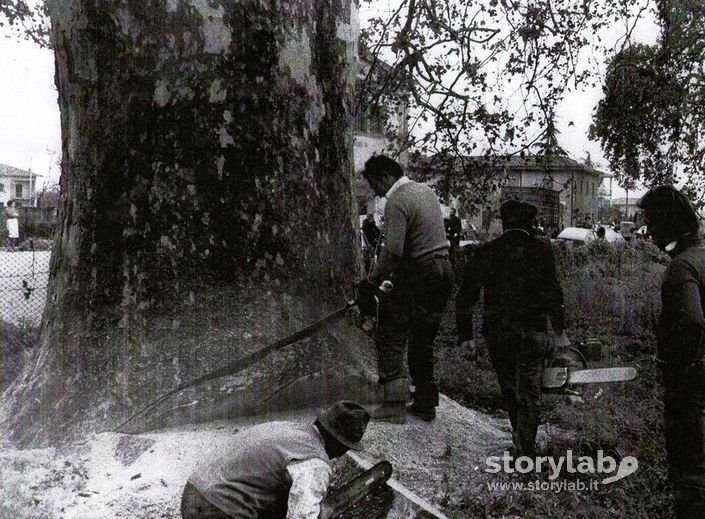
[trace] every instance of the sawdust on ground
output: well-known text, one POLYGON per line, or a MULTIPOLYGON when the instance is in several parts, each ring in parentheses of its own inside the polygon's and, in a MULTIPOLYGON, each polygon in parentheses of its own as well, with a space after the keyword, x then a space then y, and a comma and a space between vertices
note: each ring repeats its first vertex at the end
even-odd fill
MULTIPOLYGON (((2 490, 2 517, 91 519, 100 518, 178 518, 181 491, 196 462, 206 456, 215 456, 234 433, 253 423, 270 419, 312 420, 315 409, 284 415, 250 418, 236 422, 214 422, 134 435, 127 435, 108 432, 94 435, 60 450, 54 449, 15 450, 7 446, 0 451, 0 462, 3 467, 2 490)), ((488 455, 499 455, 511 445, 511 436, 508 421, 487 416, 468 409, 442 396, 436 421, 428 423, 412 417, 403 426, 372 422, 365 437, 366 449, 360 454, 371 462, 387 458, 394 467, 394 477, 416 494, 441 509, 454 505, 461 499, 482 499, 485 483, 484 462, 488 455)))

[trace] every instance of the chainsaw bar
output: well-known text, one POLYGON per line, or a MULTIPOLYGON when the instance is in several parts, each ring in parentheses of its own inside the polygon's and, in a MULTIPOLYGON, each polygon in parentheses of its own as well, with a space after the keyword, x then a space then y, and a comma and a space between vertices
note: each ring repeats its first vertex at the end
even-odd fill
POLYGON ((599 368, 591 369, 573 369, 565 367, 550 367, 544 369, 542 387, 548 389, 552 389, 561 388, 567 385, 627 381, 635 379, 637 374, 636 369, 632 367, 599 368))
POLYGON ((389 461, 383 460, 335 490, 324 499, 322 504, 332 509, 334 513, 333 517, 338 517, 346 511, 383 486, 391 476, 392 472, 392 467, 389 461))
POLYGON ((322 328, 344 317, 351 308, 356 305, 356 301, 352 300, 347 302, 344 306, 302 329, 263 348, 250 354, 236 359, 231 363, 197 378, 183 383, 152 401, 129 417, 117 426, 116 432, 129 433, 122 429, 134 419, 150 410, 171 396, 183 390, 211 380, 238 373, 263 359, 271 353, 311 336, 322 328))

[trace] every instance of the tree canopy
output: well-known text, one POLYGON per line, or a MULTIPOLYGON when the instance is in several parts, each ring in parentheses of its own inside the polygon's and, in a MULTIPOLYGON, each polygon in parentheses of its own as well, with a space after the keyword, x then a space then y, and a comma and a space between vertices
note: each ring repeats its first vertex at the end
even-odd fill
POLYGON ((668 1, 660 0, 657 11, 661 34, 656 46, 632 45, 618 53, 610 60, 603 88, 604 96, 595 113, 591 136, 600 140, 607 157, 620 182, 624 184, 640 180, 649 185, 679 182, 685 182, 685 187, 693 192, 701 192, 705 182, 703 172, 705 148, 702 137, 705 126, 705 32, 703 18, 705 7, 700 0, 668 1))
POLYGON ((19 36, 33 41, 39 45, 45 47, 49 45, 49 24, 43 2, 40 1, 28 2, 24 0, 3 0, 0 4, 0 27, 8 26, 19 36))
POLYGON ((451 180, 439 183, 440 188, 465 185, 466 202, 478 202, 495 184, 492 168, 476 169, 465 157, 482 154, 489 159, 510 154, 540 151, 560 101, 568 89, 602 82, 601 65, 605 56, 609 63, 604 84, 605 98, 596 111, 591 137, 599 140, 621 184, 626 185, 642 178, 647 184, 674 181, 677 172, 685 166, 692 181, 700 182, 703 159, 702 133, 705 105, 703 7, 701 0, 583 0, 531 1, 489 0, 476 2, 400 0, 395 10, 373 18, 363 34, 363 44, 392 66, 388 80, 377 93, 404 88, 403 102, 409 102, 409 134, 403 135, 395 147, 432 158, 437 170, 459 173, 459 182, 451 180), (633 43, 633 32, 638 22, 648 16, 656 20, 661 36, 654 47, 633 43), (616 44, 604 38, 604 33, 618 26, 623 28, 616 44))
MULTIPOLYGON (((439 170, 460 170, 460 182, 467 186, 468 203, 481 199, 496 183, 463 159, 482 154, 489 158, 539 150, 565 91, 587 84, 603 83, 605 97, 596 110, 590 137, 599 140, 619 182, 624 185, 642 179, 647 184, 675 181, 684 170, 691 184, 699 184, 704 152, 700 136, 705 120, 703 67, 705 62, 704 9, 701 0, 479 0, 471 3, 463 0, 397 0, 365 22, 360 45, 369 50, 376 64, 384 62, 384 75, 373 65, 360 96, 366 106, 408 104, 408 118, 401 132, 395 127, 394 152, 408 151, 414 156, 431 157, 439 170), (660 37, 654 46, 632 43, 632 34, 639 20, 652 15, 660 29, 660 37), (616 48, 609 47, 601 36, 616 24, 623 28, 616 48), (609 60, 605 77, 599 72, 605 55, 609 60), (375 72, 381 80, 369 81, 375 72)), ((41 2, 9 0, 0 4, 0 23, 9 21, 18 33, 46 45, 47 24, 41 2)), ((378 0, 364 0, 362 9, 377 6, 378 0)), ((441 185, 458 187, 456 182, 448 181, 441 185)))
MULTIPOLYGON (((478 163, 463 160, 470 155, 498 156, 535 150, 546 137, 546 131, 553 125, 556 106, 567 90, 596 80, 598 62, 588 51, 602 46, 600 34, 617 20, 624 21, 628 33, 642 14, 635 1, 627 0, 581 0, 529 1, 490 0, 477 2, 400 0, 393 12, 372 19, 363 33, 362 42, 380 59, 390 64, 389 80, 378 89, 378 93, 401 88, 407 93, 400 102, 409 102, 409 131, 396 145, 399 149, 433 157, 436 164, 449 171, 464 163, 478 163)), ((471 182, 468 197, 480 200, 493 183, 477 170, 462 168, 463 183, 471 182)))

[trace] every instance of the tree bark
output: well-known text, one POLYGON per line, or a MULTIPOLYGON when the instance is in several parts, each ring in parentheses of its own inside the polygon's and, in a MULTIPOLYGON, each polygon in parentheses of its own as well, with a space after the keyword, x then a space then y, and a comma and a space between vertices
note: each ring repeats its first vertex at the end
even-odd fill
MULTIPOLYGON (((83 430, 107 430, 154 397, 237 356, 255 349, 340 305, 357 272, 357 214, 352 193, 352 141, 349 122, 357 28, 349 0, 159 0, 57 0, 49 3, 63 137, 59 233, 53 251, 49 291, 40 344, 22 378, 6 393, 4 411, 11 437, 22 443, 55 441, 83 430)), ((356 354, 333 353, 331 341, 315 341, 300 349, 297 357, 274 360, 258 373, 262 384, 281 384, 327 362, 355 363, 356 354)), ((192 401, 214 391, 212 385, 187 395, 192 401)))

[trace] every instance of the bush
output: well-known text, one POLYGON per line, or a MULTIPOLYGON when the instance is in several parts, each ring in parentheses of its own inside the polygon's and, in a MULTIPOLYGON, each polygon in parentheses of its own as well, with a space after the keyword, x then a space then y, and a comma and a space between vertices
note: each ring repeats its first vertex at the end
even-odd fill
POLYGON ((660 306, 660 279, 668 259, 666 255, 662 253, 651 243, 637 242, 625 242, 614 244, 596 240, 584 246, 557 253, 557 263, 563 289, 568 320, 574 333, 578 335, 602 335, 608 330, 617 334, 640 337, 652 337, 656 325, 660 306))

